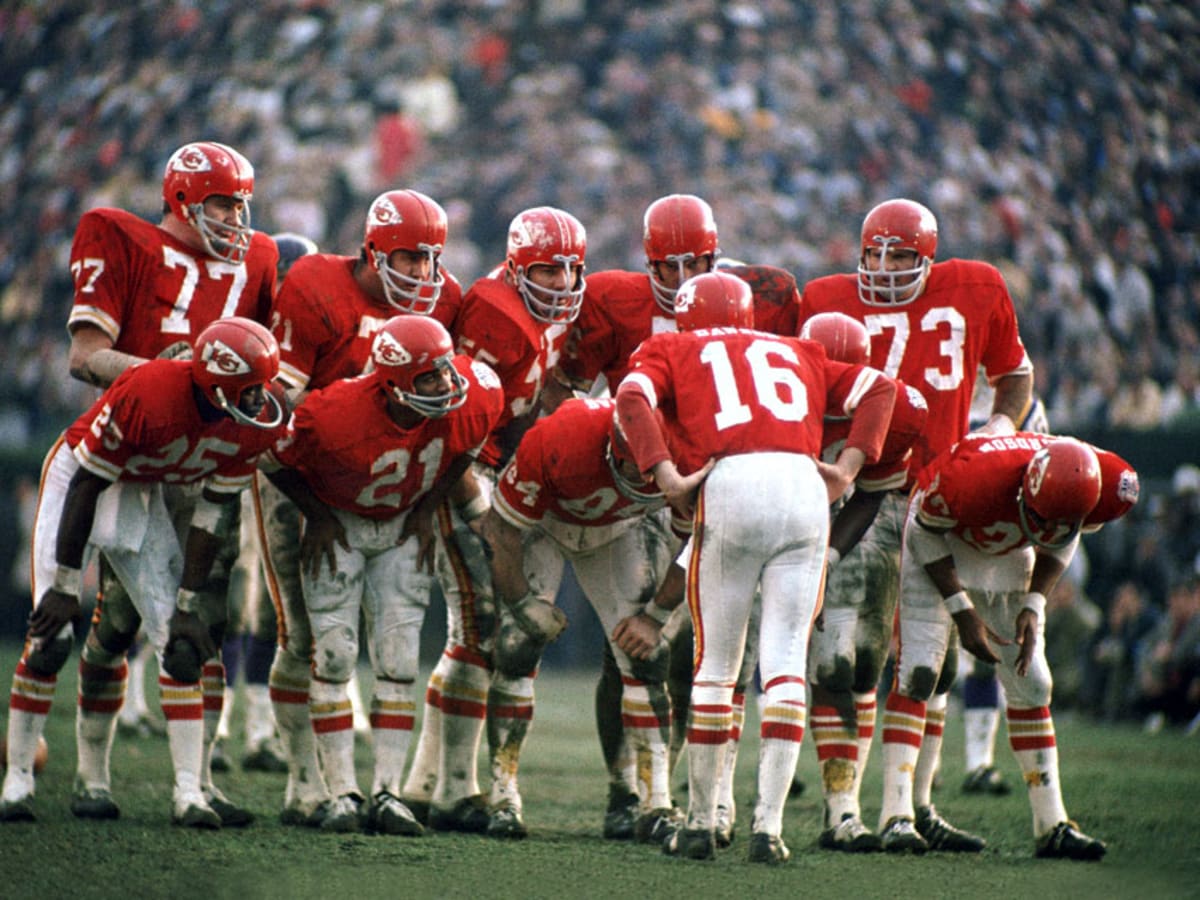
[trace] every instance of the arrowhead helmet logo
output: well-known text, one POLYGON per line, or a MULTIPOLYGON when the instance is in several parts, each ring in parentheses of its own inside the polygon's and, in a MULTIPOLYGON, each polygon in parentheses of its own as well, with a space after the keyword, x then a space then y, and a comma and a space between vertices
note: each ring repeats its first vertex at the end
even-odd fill
POLYGON ((1040 492, 1049 461, 1049 449, 1044 447, 1035 454, 1028 464, 1027 483, 1029 487, 1030 499, 1036 498, 1040 492))
POLYGON ((413 362, 413 355, 389 333, 384 330, 379 332, 373 348, 372 356, 377 365, 396 366, 406 365, 413 362))
POLYGON ((395 225, 403 223, 403 217, 390 198, 386 194, 379 197, 371 207, 370 216, 373 221, 380 225, 395 225))
POLYGON ((247 362, 225 343, 218 339, 214 339, 202 349, 201 359, 205 364, 206 371, 214 375, 225 376, 231 376, 247 374, 252 370, 247 362))
POLYGON ((212 171, 213 166, 211 161, 201 148, 195 145, 186 145, 178 150, 172 157, 168 163, 168 171, 191 173, 212 171))
POLYGON ((677 292, 674 301, 674 308, 676 313, 689 311, 695 302, 696 294, 696 284, 690 281, 684 284, 677 292))

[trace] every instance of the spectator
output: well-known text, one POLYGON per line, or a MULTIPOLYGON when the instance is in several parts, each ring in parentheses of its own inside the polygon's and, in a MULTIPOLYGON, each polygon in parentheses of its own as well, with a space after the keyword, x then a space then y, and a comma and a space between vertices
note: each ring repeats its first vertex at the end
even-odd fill
POLYGON ((1085 710, 1100 719, 1111 722, 1129 719, 1134 715, 1137 692, 1135 674, 1139 666, 1138 655, 1143 639, 1155 628, 1159 620, 1159 613, 1147 603, 1143 593, 1135 581, 1125 581, 1117 588, 1103 625, 1088 647, 1087 676, 1081 698, 1085 710))
POLYGON ((1063 577, 1048 599, 1045 627, 1046 656, 1054 676, 1053 698, 1056 709, 1079 708, 1087 675, 1087 649, 1103 621, 1103 612, 1083 594, 1077 582, 1073 578, 1063 577))
POLYGON ((1166 614, 1146 637, 1144 651, 1141 656, 1137 675, 1141 709, 1148 713, 1143 729, 1153 733, 1161 730, 1164 724, 1187 725, 1200 713, 1200 580, 1195 573, 1189 573, 1176 581, 1171 587, 1166 614))

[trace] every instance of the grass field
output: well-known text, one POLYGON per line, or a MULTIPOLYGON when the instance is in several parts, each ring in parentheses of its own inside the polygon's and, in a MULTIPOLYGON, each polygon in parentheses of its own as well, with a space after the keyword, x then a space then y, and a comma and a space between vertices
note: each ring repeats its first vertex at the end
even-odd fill
MULTIPOLYGON (((530 838, 515 845, 472 836, 432 834, 420 839, 331 835, 277 825, 285 776, 234 771, 217 778, 225 793, 256 810, 260 819, 247 829, 197 833, 169 826, 170 770, 165 739, 118 739, 113 762, 114 792, 123 812, 118 822, 77 821, 67 810, 74 763, 74 659, 64 672, 47 732, 52 755, 37 792, 38 823, 0 826, 0 898, 87 898, 430 897, 528 898, 627 897, 749 898, 754 897, 908 898, 1027 897, 1148 898, 1200 897, 1200 740, 1175 733, 1144 736, 1136 727, 1104 727, 1064 716, 1057 722, 1067 806, 1086 831, 1109 841, 1109 855, 1099 864, 1034 860, 1028 808, 1023 792, 1000 798, 967 798, 957 792, 962 774, 961 721, 952 716, 948 726, 943 782, 934 799, 950 820, 988 836, 990 848, 975 858, 933 854, 924 857, 850 856, 816 850, 821 806, 812 743, 806 738, 800 771, 809 788, 787 804, 784 835, 794 858, 779 869, 744 862, 757 741, 750 717, 738 769, 739 835, 715 863, 692 863, 665 857, 654 847, 602 841, 600 831, 606 788, 592 721, 591 674, 551 670, 539 677, 535 726, 523 757, 522 780, 530 838)), ((873 825, 879 810, 878 745, 863 790, 865 819, 873 825)), ((18 648, 0 644, 0 679, 6 692, 18 648)), ((1019 778, 1010 752, 1002 745, 997 756, 1010 781, 1019 778)), ((359 747, 360 783, 370 786, 369 752, 359 747)))

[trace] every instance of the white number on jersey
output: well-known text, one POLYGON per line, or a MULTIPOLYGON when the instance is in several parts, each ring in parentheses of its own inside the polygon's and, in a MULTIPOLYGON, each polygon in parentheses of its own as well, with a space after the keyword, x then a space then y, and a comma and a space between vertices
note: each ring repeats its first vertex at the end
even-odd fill
MULTIPOLYGON (((921 373, 929 386, 940 391, 956 391, 962 383, 965 374, 964 347, 966 336, 966 323, 961 313, 952 307, 932 307, 920 319, 920 332, 944 335, 938 342, 939 357, 947 361, 945 366, 928 366, 921 373)), ((910 336, 909 320, 907 312, 867 314, 864 319, 865 326, 872 337, 892 331, 894 335, 884 366, 884 373, 893 378, 901 377, 900 371, 910 336)))
MULTIPOLYGON (((757 403, 779 420, 787 422, 800 422, 808 415, 807 389, 794 368, 799 361, 793 348, 778 341, 760 339, 752 342, 745 350, 745 360, 749 364, 757 403), (793 367, 772 365, 772 356, 791 363, 793 367)), ((715 418, 718 431, 750 421, 752 417, 751 408, 740 395, 727 345, 719 340, 704 345, 700 355, 701 361, 710 368, 719 408, 715 418)))
MULTIPOLYGON (((187 317, 190 305, 193 301, 200 274, 194 258, 174 248, 163 245, 164 265, 169 268, 184 268, 184 278, 170 314, 161 321, 160 328, 163 333, 188 335, 192 332, 187 317)), ((229 289, 219 318, 225 318, 234 314, 247 280, 245 264, 236 265, 215 259, 205 259, 205 266, 208 278, 217 281, 228 275, 231 279, 229 289)))
MULTIPOLYGON (((412 460, 411 452, 405 448, 398 448, 381 454, 372 465, 371 473, 378 476, 362 490, 356 499, 357 506, 366 507, 379 506, 397 508, 406 498, 401 494, 395 492, 381 496, 380 491, 390 485, 403 483, 408 475, 409 466, 412 460)), ((422 467, 420 486, 414 496, 422 495, 430 489, 440 466, 444 445, 443 438, 436 438, 422 448, 416 460, 422 467)))

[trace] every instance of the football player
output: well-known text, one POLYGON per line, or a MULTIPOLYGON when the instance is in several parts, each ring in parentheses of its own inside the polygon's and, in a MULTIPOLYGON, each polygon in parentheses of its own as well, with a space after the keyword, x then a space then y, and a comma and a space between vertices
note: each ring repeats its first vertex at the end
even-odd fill
POLYGON ((996 667, 1006 696, 1009 739, 1028 788, 1037 857, 1098 860, 1106 853, 1104 843, 1083 833, 1067 816, 1060 787, 1057 748, 1050 709, 1051 677, 1044 651, 1045 599, 1073 557, 1083 527, 1095 528, 1126 513, 1137 500, 1137 475, 1121 458, 1076 440, 1026 432, 1009 435, 970 435, 937 457, 923 470, 905 522, 900 594, 908 614, 900 616, 900 654, 883 743, 885 786, 881 822, 913 819, 913 772, 924 732, 925 705, 936 683, 928 674, 942 668, 956 629, 966 651, 996 667))
MULTIPOLYGON (((493 585, 498 601, 514 611, 514 624, 499 634, 496 647, 497 667, 518 677, 535 670, 543 647, 566 627, 565 617, 554 605, 568 559, 583 592, 608 635, 622 619, 641 610, 652 600, 691 523, 674 522, 661 492, 637 470, 614 420, 611 399, 570 399, 528 431, 499 478, 491 509, 483 520, 483 533, 492 548, 493 585)), ((650 660, 635 659, 619 649, 614 652, 622 683, 621 714, 637 764, 636 782, 619 781, 612 787, 639 802, 634 834, 640 841, 660 843, 683 816, 672 803, 669 784, 669 747, 672 713, 666 689, 667 652, 664 643, 650 660)))
MULTIPOLYGON (((269 693, 269 672, 276 646, 277 624, 275 612, 261 574, 261 555, 254 520, 253 491, 242 494, 238 554, 232 565, 229 581, 230 619, 234 624, 222 645, 222 660, 225 666, 225 691, 216 744, 212 752, 212 767, 231 766, 222 746, 230 739, 233 711, 237 695, 234 688, 239 670, 244 674, 245 707, 244 711, 245 751, 242 761, 243 768, 249 771, 287 772, 287 764, 276 739, 276 729, 269 693)), ((277 292, 296 259, 319 251, 316 242, 300 234, 282 232, 272 236, 279 251, 276 287, 277 292)))
POLYGON ((404 799, 417 810, 428 808, 428 824, 441 830, 484 831, 495 837, 525 837, 516 761, 533 711, 533 671, 515 677, 493 670, 490 657, 497 620, 489 568, 481 539, 470 525, 488 510, 496 468, 506 462, 540 411, 543 388, 562 351, 568 330, 581 311, 585 287, 586 229, 573 215, 553 207, 536 207, 519 212, 509 224, 504 265, 472 284, 456 323, 457 350, 492 367, 505 387, 505 408, 496 429, 453 497, 456 507, 442 510, 436 566, 448 613, 446 646, 430 678, 416 755, 404 788, 404 799), (478 746, 486 720, 492 773, 490 797, 484 800, 475 777, 478 746), (486 695, 486 707, 477 700, 486 695))
MULTIPOLYGON (((45 726, 59 672, 68 659, 80 606, 81 572, 94 549, 105 553, 122 583, 131 587, 132 626, 121 632, 132 635, 140 622, 159 655, 160 686, 175 780, 171 821, 189 827, 218 828, 227 823, 214 804, 225 802, 204 779, 201 666, 216 654, 216 630, 197 602, 221 544, 221 522, 249 482, 256 457, 281 435, 286 403, 270 383, 278 371, 278 345, 263 325, 237 316, 212 323, 197 339, 192 360, 152 360, 130 368, 60 437, 48 455, 39 496, 34 539, 34 607, 27 641, 13 680, 7 736, 8 767, 0 798, 0 821, 33 819, 33 755, 45 726), (177 485, 196 492, 184 541, 179 539, 164 497, 163 484, 177 485)), ((79 706, 79 759, 72 810, 88 818, 116 818, 120 811, 111 794, 109 753, 124 677, 124 645, 114 646, 104 618, 94 624, 80 659, 80 693, 92 701, 79 706)), ((127 624, 115 617, 112 628, 127 624)))
MULTIPOLYGON (((994 747, 999 728, 1001 708, 1000 690, 994 667, 970 656, 967 670, 962 682, 965 774, 961 789, 963 793, 1002 796, 1010 793, 1010 786, 994 763, 994 747)), ((970 414, 971 430, 983 427, 990 415, 994 393, 982 369, 977 378, 970 414)), ((1036 395, 1024 419, 1015 423, 1017 430, 1050 433, 1045 406, 1041 398, 1036 395)))
MULTIPOLYGON (((879 849, 879 838, 862 823, 858 800, 862 772, 856 767, 857 745, 851 680, 858 679, 874 684, 878 681, 887 650, 894 610, 845 608, 837 596, 827 598, 811 640, 809 667, 813 704, 811 716, 813 734, 823 775, 826 811, 821 847, 858 852, 879 849)), ((826 556, 827 573, 867 530, 885 492, 905 483, 912 445, 928 414, 922 397, 914 390, 898 383, 896 401, 879 461, 862 468, 849 500, 839 506, 830 528, 830 548, 826 556)), ((838 313, 823 313, 807 321, 800 337, 821 343, 830 359, 863 366, 869 357, 869 338, 860 322, 838 313)), ((740 740, 742 701, 735 689, 733 726, 718 790, 714 837, 718 849, 732 844, 736 814, 733 775, 740 740)), ((827 415, 822 426, 822 451, 825 461, 836 461, 853 420, 841 415, 827 415)), ((683 577, 678 562, 669 574, 678 580, 678 589, 664 586, 658 601, 669 608, 683 598, 683 577)), ((748 639, 739 685, 749 681, 757 661, 757 640, 748 639)))
MULTIPOLYGON (((914 443, 909 482, 939 452, 945 450, 966 433, 975 375, 982 365, 996 392, 986 430, 1011 432, 1031 403, 1032 368, 1021 341, 1011 297, 997 268, 983 262, 954 259, 936 262, 938 224, 930 209, 910 199, 889 199, 870 210, 862 224, 858 273, 827 276, 809 282, 802 293, 801 322, 823 312, 841 312, 863 323, 871 338, 871 364, 921 393, 929 409, 926 426, 914 443)), ((871 592, 873 597, 838 600, 844 608, 895 607, 902 531, 908 486, 886 494, 870 529, 832 573, 829 593, 871 592)), ((881 837, 884 848, 893 851, 937 849, 978 852, 984 840, 954 827, 938 814, 931 802, 932 783, 939 757, 952 665, 930 700, 923 750, 916 774, 917 821, 897 819, 881 837)), ((859 769, 864 768, 873 734, 877 707, 875 685, 860 682, 855 685, 859 769)))
MULTIPOLYGON (((606 387, 615 389, 627 372, 631 353, 651 334, 676 330, 674 301, 678 288, 687 278, 720 268, 745 280, 752 288, 755 329, 793 337, 796 333, 800 295, 793 275, 773 266, 749 265, 722 260, 714 214, 708 202, 692 194, 671 194, 656 199, 644 211, 642 233, 647 272, 608 270, 589 274, 585 300, 553 378, 546 384, 545 408, 552 409, 573 392, 594 394, 606 387)), ((634 832, 637 796, 631 789, 636 780, 635 761, 623 739, 621 672, 606 642, 596 696, 597 726, 604 758, 610 773, 610 789, 604 825, 605 837, 627 840, 634 832)), ((682 750, 691 677, 691 621, 680 616, 681 629, 672 629, 673 660, 669 688, 676 715, 672 744, 672 762, 682 750)), ((746 678, 735 693, 735 717, 743 717, 746 678)))
MULTIPOLYGON (((865 569, 838 565, 866 533, 889 492, 902 489, 908 480, 912 445, 924 427, 928 413, 922 394, 898 381, 896 401, 879 461, 861 469, 849 498, 838 508, 831 525, 827 564, 827 588, 819 625, 811 640, 809 667, 813 705, 810 718, 821 773, 824 798, 824 826, 818 841, 821 848, 863 853, 880 849, 880 839, 862 823, 859 797, 865 759, 859 760, 859 709, 855 695, 868 692, 879 682, 889 649, 894 612, 893 591, 864 589, 865 569)), ((805 320, 800 337, 821 343, 830 359, 852 364, 866 364, 870 356, 870 338, 861 322, 840 313, 822 313, 805 320)), ((826 459, 841 448, 852 421, 843 417, 826 414, 822 439, 826 459)))
MULTIPOLYGON (((462 297, 460 284, 440 263, 448 231, 446 213, 435 200, 413 189, 384 191, 373 200, 366 214, 362 246, 356 255, 309 254, 297 259, 281 286, 271 314, 271 327, 281 346, 280 378, 295 405, 310 391, 326 388, 338 380, 360 375, 369 361, 373 337, 380 326, 398 314, 430 316, 449 330, 458 313, 462 297)), ((282 746, 289 767, 281 820, 286 825, 319 826, 331 799, 322 777, 309 710, 312 636, 302 590, 300 561, 301 517, 294 503, 261 473, 256 476, 256 517, 266 585, 281 626, 269 676, 270 696, 282 746)))
MULTIPOLYGON (((695 672, 688 723, 689 809, 685 828, 670 835, 663 850, 695 860, 714 857, 717 788, 733 722, 733 694, 756 590, 760 590, 759 665, 764 686, 758 792, 747 859, 768 864, 783 863, 791 856, 781 837, 783 808, 795 768, 805 723, 807 647, 811 625, 818 611, 829 525, 827 502, 839 498, 865 462, 878 459, 895 397, 895 385, 869 368, 828 361, 820 345, 748 330, 753 314, 751 290, 743 280, 725 273, 707 273, 686 281, 674 300, 679 333, 653 335, 634 353, 632 369, 617 391, 618 416, 640 471, 651 473, 676 511, 694 514, 694 544, 688 564, 687 600, 695 635, 695 672), (855 417, 846 444, 835 465, 819 462, 822 420, 827 407, 855 417), (670 450, 664 436, 669 433, 677 450, 670 450), (662 425, 653 413, 662 410, 662 425)), ((649 616, 637 616, 629 625, 639 628, 649 616)))
MULTIPOLYGON (((163 215, 157 226, 121 210, 102 208, 85 213, 76 230, 69 261, 74 281, 74 302, 67 322, 71 338, 69 365, 73 376, 105 388, 126 368, 153 357, 186 357, 203 329, 220 318, 239 315, 265 324, 276 282, 277 248, 268 236, 250 229, 250 203, 254 188, 254 168, 239 152, 221 143, 202 141, 181 146, 167 161, 162 182, 163 215)), ((109 718, 118 712, 129 681, 142 685, 148 654, 134 654, 132 672, 122 663, 102 678, 83 680, 78 700, 80 720, 77 741, 80 761, 107 759, 112 737, 109 718)), ((98 610, 82 656, 120 660, 135 640, 139 624, 127 591, 102 553, 99 558, 98 610)), ((225 800, 211 784, 211 754, 221 710, 224 677, 220 658, 207 661, 203 680, 205 748, 202 779, 226 825, 247 824, 250 813, 225 800)), ((210 582, 198 599, 206 620, 222 630, 227 619, 227 573, 237 550, 237 508, 230 508, 221 521, 222 545, 210 582)), ((188 492, 168 484, 165 502, 181 528, 186 527, 193 498, 188 492)), ((108 814, 108 804, 80 793, 72 808, 82 818, 108 814)), ((81 772, 81 783, 98 782, 99 774, 81 772)))
POLYGON ((398 796, 413 727, 420 630, 429 601, 433 512, 464 471, 499 419, 504 396, 494 373, 483 364, 454 353, 451 336, 435 318, 403 314, 385 322, 374 337, 370 372, 309 394, 295 412, 286 437, 263 462, 268 476, 295 504, 305 519, 299 547, 302 592, 313 638, 310 714, 333 803, 320 828, 337 832, 358 831, 364 823, 377 833, 419 835, 424 830, 398 796), (369 805, 365 808, 355 773, 353 719, 347 684, 358 663, 360 614, 365 621, 375 681, 371 715, 375 767, 369 805))

